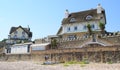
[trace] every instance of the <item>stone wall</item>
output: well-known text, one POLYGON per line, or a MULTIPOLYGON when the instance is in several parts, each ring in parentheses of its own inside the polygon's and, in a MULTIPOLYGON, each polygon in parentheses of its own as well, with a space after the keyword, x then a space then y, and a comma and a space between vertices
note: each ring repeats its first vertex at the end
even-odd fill
POLYGON ((109 62, 116 63, 120 63, 120 51, 115 51, 117 52, 112 51, 106 52, 108 51, 104 52, 87 52, 81 53, 77 52, 77 53, 72 52, 74 53, 70 53, 56 54, 52 54, 52 59, 50 60, 57 61, 78 61, 87 60, 89 62, 98 62, 99 63, 100 62, 105 63, 109 62))
POLYGON ((32 61, 30 60, 35 61, 44 61, 44 57, 41 53, 41 55, 33 54, 35 55, 27 54, 13 54, 7 55, 3 54, 5 55, 0 55, 0 61, 32 61))
POLYGON ((31 52, 31 54, 1 54, 0 56, 0 60, 3 61, 3 60, 6 61, 20 61, 18 60, 22 61, 20 60, 25 61, 45 61, 45 56, 47 56, 50 58, 47 60, 58 61, 63 61, 61 62, 65 61, 63 62, 68 61, 76 61, 74 60, 79 61, 86 60, 90 62, 105 62, 120 63, 120 46, 107 46, 87 45, 86 47, 80 48, 74 48, 58 49, 51 49, 51 50, 31 52))

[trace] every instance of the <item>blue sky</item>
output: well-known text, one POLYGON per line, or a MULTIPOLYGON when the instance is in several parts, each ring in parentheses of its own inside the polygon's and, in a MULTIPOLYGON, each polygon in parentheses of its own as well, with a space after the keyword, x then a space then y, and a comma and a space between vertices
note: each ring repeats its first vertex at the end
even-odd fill
POLYGON ((48 35, 52 35, 56 34, 58 30, 61 25, 61 22, 64 17, 64 13, 66 9, 68 9, 70 13, 75 12, 77 12, 90 9, 92 8, 96 8, 97 4, 99 4, 99 2, 106 11, 106 15, 107 21, 106 30, 111 32, 116 31, 120 31, 120 22, 119 24, 120 16, 120 10, 119 6, 120 2, 119 0, 85 0, 0 0, 0 40, 5 39, 3 38, 8 38, 8 36, 10 29, 12 26, 16 26, 16 27, 20 25, 24 27, 27 27, 29 25, 30 28, 33 33, 33 40, 37 38, 42 38, 47 36, 48 35))

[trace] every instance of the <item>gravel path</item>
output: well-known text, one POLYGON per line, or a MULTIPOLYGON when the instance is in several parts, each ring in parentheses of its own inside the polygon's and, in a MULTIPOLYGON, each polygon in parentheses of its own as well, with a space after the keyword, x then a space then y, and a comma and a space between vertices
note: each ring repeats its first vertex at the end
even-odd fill
POLYGON ((30 61, 32 62, 28 61, 20 61, 16 62, 0 62, 0 70, 120 70, 120 64, 96 64, 90 63, 92 64, 82 65, 78 64, 74 65, 64 66, 64 64, 49 65, 41 65, 41 62, 34 62, 30 61))

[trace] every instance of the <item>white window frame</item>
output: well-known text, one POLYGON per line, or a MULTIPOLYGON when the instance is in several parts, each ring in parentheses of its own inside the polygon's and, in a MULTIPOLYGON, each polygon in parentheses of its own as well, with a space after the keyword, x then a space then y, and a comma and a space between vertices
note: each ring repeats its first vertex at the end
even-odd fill
POLYGON ((78 29, 78 27, 76 25, 74 28, 74 31, 77 31, 78 29))
POLYGON ((72 18, 71 17, 70 22, 75 22, 77 20, 74 18, 72 18))
POLYGON ((70 32, 71 30, 71 28, 69 27, 67 27, 67 32, 70 32))

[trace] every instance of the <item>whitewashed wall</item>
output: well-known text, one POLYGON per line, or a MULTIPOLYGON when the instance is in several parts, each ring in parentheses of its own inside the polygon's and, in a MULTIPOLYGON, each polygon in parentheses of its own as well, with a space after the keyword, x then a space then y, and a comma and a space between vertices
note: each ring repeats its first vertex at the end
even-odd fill
POLYGON ((17 54, 28 53, 27 50, 28 52, 28 45, 18 45, 16 46, 12 46, 11 49, 11 54, 17 54))
POLYGON ((44 43, 40 44, 35 44, 31 45, 31 50, 33 51, 37 51, 40 50, 38 51, 46 50, 47 45, 51 44, 49 43, 44 43))
POLYGON ((87 23, 89 22, 78 23, 74 23, 68 24, 62 26, 63 28, 62 35, 64 33, 68 33, 81 32, 87 32, 87 29, 84 29, 85 24, 87 27, 88 24, 93 25, 94 23, 95 28, 91 30, 96 31, 100 31, 99 24, 99 22, 95 21, 91 22, 87 23), (77 30, 75 32, 74 27, 77 26, 77 30), (68 31, 68 29, 70 26, 70 31, 68 31))

